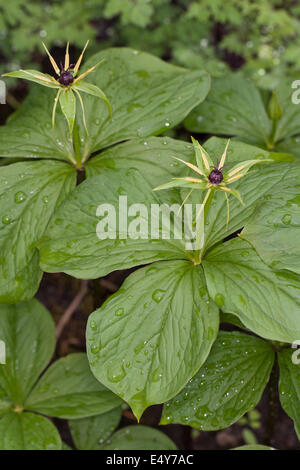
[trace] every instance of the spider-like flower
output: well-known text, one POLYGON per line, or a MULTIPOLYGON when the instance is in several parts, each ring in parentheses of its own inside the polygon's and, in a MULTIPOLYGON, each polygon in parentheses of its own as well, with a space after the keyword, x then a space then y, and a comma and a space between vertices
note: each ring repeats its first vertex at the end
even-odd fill
POLYGON ((69 42, 67 43, 64 64, 59 67, 44 43, 43 45, 49 58, 53 68, 58 78, 33 70, 20 70, 2 75, 5 76, 20 78, 35 82, 47 87, 58 89, 54 102, 52 114, 52 125, 54 128, 56 110, 58 101, 59 101, 62 111, 68 123, 70 134, 72 136, 76 113, 76 94, 81 106, 83 117, 83 121, 86 132, 88 135, 83 101, 80 92, 86 93, 101 99, 106 103, 110 116, 112 115, 110 103, 105 94, 101 89, 94 85, 83 80, 87 75, 94 71, 96 67, 102 63, 104 59, 100 61, 81 75, 77 76, 81 62, 89 41, 87 41, 75 65, 70 65, 69 52, 69 42))
POLYGON ((228 227, 230 213, 229 210, 229 196, 230 194, 237 198, 242 205, 244 204, 239 191, 227 186, 246 175, 251 167, 256 164, 272 160, 267 159, 261 160, 248 160, 237 164, 228 171, 224 172, 225 163, 230 139, 227 144, 219 162, 218 159, 215 167, 209 155, 199 143, 199 142, 192 137, 197 166, 193 164, 180 159, 181 158, 173 157, 177 160, 181 162, 197 173, 198 178, 192 177, 180 177, 174 178, 168 183, 162 185, 154 189, 154 191, 179 187, 184 188, 189 188, 190 190, 183 202, 181 208, 194 190, 198 190, 207 191, 203 200, 202 206, 196 218, 196 221, 204 210, 206 205, 216 191, 222 191, 225 195, 227 206, 227 225, 228 227))

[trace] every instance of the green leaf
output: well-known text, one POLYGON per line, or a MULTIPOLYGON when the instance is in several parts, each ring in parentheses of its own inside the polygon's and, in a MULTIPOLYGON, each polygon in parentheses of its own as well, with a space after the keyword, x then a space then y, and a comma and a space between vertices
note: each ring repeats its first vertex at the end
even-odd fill
POLYGON ((82 419, 69 421, 69 425, 73 440, 78 450, 99 450, 103 444, 117 427, 120 421, 122 412, 121 407, 118 407, 103 414, 82 419))
POLYGON ((239 191, 236 190, 232 188, 227 188, 229 189, 228 192, 228 196, 231 195, 237 199, 240 204, 244 207, 245 205, 243 200, 239 192, 239 191))
POLYGON ((86 93, 98 98, 102 99, 106 104, 108 108, 109 112, 112 118, 111 112, 111 108, 110 103, 105 94, 100 88, 90 83, 84 82, 85 81, 80 81, 76 83, 75 88, 79 91, 86 93))
POLYGON ((93 377, 85 353, 75 353, 60 359, 50 366, 38 382, 27 399, 25 405, 26 409, 44 414, 50 416, 68 419, 73 419, 90 416, 108 411, 118 406, 121 402, 119 398, 108 390, 93 377))
POLYGON ((42 236, 54 211, 61 202, 74 187, 76 182, 76 174, 75 169, 65 163, 47 161, 18 163, 6 166, 0 168, 0 198, 1 208, 0 231, 0 303, 11 303, 26 300, 34 295, 38 288, 42 273, 39 267, 39 255, 35 245, 42 236))
POLYGON ((245 138, 255 144, 260 145, 265 145, 271 132, 271 121, 268 116, 262 99, 258 89, 254 86, 252 82, 236 74, 230 74, 230 75, 213 80, 212 86, 207 98, 203 103, 193 110, 185 121, 185 126, 187 130, 192 132, 213 134, 217 131, 220 134, 232 136, 233 135, 245 138))
POLYGON ((62 442, 62 446, 61 450, 73 450, 72 447, 71 447, 67 444, 64 442, 62 442))
MULTIPOLYGON (((231 168, 231 162, 236 164, 250 159, 259 160, 263 160, 274 159, 274 161, 278 161, 278 153, 268 151, 256 146, 234 140, 231 139, 227 151, 227 155, 226 162, 228 165, 228 167, 226 165, 226 171, 230 171, 228 170, 229 164, 231 168)), ((218 157, 220 161, 221 156, 224 151, 225 146, 228 140, 224 138, 216 137, 212 137, 205 141, 204 145, 207 152, 212 156, 214 156, 214 161, 218 157)), ((290 161, 294 161, 293 157, 290 161)), ((282 161, 286 161, 285 159, 282 161)))
POLYGON ((187 161, 194 162, 194 153, 192 145, 190 143, 165 137, 151 137, 146 139, 133 139, 129 141, 115 146, 102 152, 89 160, 85 166, 87 178, 92 177, 102 173, 106 168, 115 169, 122 169, 137 168, 142 174, 152 188, 158 185, 166 182, 173 177, 185 176, 188 172, 181 163, 177 161, 174 157, 181 158, 187 161))
POLYGON ((0 155, 9 158, 16 157, 34 159, 50 159, 70 160, 74 159, 74 152, 73 145, 69 137, 67 123, 65 118, 58 107, 57 110, 55 124, 55 129, 52 128, 52 110, 56 93, 54 90, 49 90, 34 85, 32 89, 17 111, 10 116, 5 126, 0 126, 0 155))
POLYGON ((116 432, 101 448, 101 450, 176 450, 177 448, 173 441, 164 433, 156 429, 147 426, 137 425, 128 426, 116 432))
POLYGON ((31 413, 26 412, 18 413, 10 412, 0 419, 0 450, 60 450, 62 446, 62 443, 58 432, 54 425, 47 418, 31 413))
POLYGON ((59 100, 62 111, 67 121, 70 135, 72 136, 75 121, 76 115, 76 99, 74 94, 71 88, 66 88, 59 96, 59 100))
POLYGON ((214 79, 210 92, 206 100, 191 112, 185 122, 186 129, 193 132, 214 134, 217 128, 218 134, 236 136, 242 140, 267 148, 273 148, 277 150, 299 156, 299 145, 295 146, 293 136, 298 136, 300 122, 298 105, 293 103, 292 96, 295 90, 291 86, 292 80, 288 78, 280 80, 280 84, 275 90, 278 104, 282 112, 282 116, 277 120, 274 135, 272 135, 272 121, 269 117, 265 104, 259 90, 252 82, 238 74, 231 74, 227 76, 214 79))
POLYGON ((205 363, 180 393, 164 406, 161 420, 161 424, 177 423, 191 426, 196 429, 209 431, 226 428, 235 422, 248 411, 256 406, 260 399, 269 378, 274 360, 274 354, 271 345, 257 338, 237 332, 220 332, 208 358, 205 363))
POLYGON ((55 84, 52 80, 52 78, 50 75, 42 73, 38 71, 34 70, 18 70, 18 71, 7 73, 2 76, 19 78, 31 81, 39 84, 46 87, 59 89, 59 84, 55 84))
POLYGON ((239 450, 237 451, 244 450, 248 451, 255 450, 265 450, 263 451, 270 450, 277 450, 273 448, 272 447, 258 444, 253 444, 251 445, 245 445, 231 449, 232 450, 239 450))
MULTIPOLYGON (((86 161, 92 153, 116 143, 136 137, 145 137, 164 132, 177 124, 199 103, 205 98, 210 86, 209 75, 203 71, 188 71, 165 62, 149 54, 125 48, 113 48, 101 52, 92 57, 86 64, 83 71, 88 69, 104 57, 105 62, 89 76, 89 83, 102 89, 112 106, 113 119, 110 118, 105 101, 84 93, 83 98, 89 135, 85 131, 81 113, 77 114, 77 123, 81 127, 80 136, 82 160, 86 161)), ((55 129, 51 125, 51 115, 55 96, 52 90, 41 88, 36 85, 25 101, 5 126, 0 127, 0 155, 4 157, 47 158, 74 160, 74 150, 67 131, 67 125, 61 111, 57 110, 55 129)))
MULTIPOLYGON (((245 442, 249 444, 256 444, 257 442, 256 436, 255 436, 254 432, 250 429, 245 428, 245 429, 242 430, 242 436, 245 442)), ((255 429, 255 425, 252 424, 254 423, 249 423, 249 424, 253 430, 255 429)), ((259 424, 258 422, 258 426, 259 428, 259 424)))
MULTIPOLYGON (((161 259, 191 257, 191 252, 185 252, 185 244, 176 240, 153 240, 150 244, 151 232, 147 234, 148 239, 100 240, 96 235, 96 226, 100 219, 96 215, 97 207, 103 202, 111 204, 116 208, 116 219, 118 219, 119 196, 128 195, 128 207, 135 203, 144 203, 147 207, 149 218, 151 213, 150 205, 159 203, 178 204, 179 208, 186 195, 186 191, 179 196, 178 191, 152 191, 157 185, 166 183, 174 177, 191 174, 190 169, 178 162, 174 157, 183 157, 188 161, 196 161, 192 145, 170 139, 153 137, 144 141, 134 140, 114 147, 91 159, 87 166, 88 175, 93 177, 79 186, 68 200, 64 202, 57 213, 57 218, 50 225, 45 238, 40 244, 42 268, 47 272, 63 271, 77 277, 87 278, 103 276, 116 269, 122 269, 161 259), (81 216, 74 217, 75 212, 81 216), (105 201, 101 198, 105 193, 105 201), (120 167, 125 170, 117 171, 120 167), (109 172, 106 167, 112 168, 109 172)), ((230 186, 239 191, 246 207, 230 195, 230 220, 226 231, 226 219, 227 211, 225 195, 220 191, 216 193, 205 227, 207 249, 222 240, 227 236, 243 227, 253 212, 260 198, 273 189, 286 175, 294 167, 287 163, 264 164, 258 169, 230 186)), ((241 157, 253 160, 266 160, 271 154, 241 142, 232 142, 228 149, 228 161, 234 165, 241 161, 241 157)), ((224 139, 210 139, 206 145, 215 159, 223 153, 226 142, 224 139)), ((199 204, 203 196, 200 191, 194 191, 188 203, 199 204)))
POLYGON ((91 153, 121 141, 136 137, 146 137, 150 135, 156 135, 175 126, 189 113, 194 106, 204 100, 210 87, 209 75, 203 71, 189 71, 164 62, 150 54, 127 48, 114 48, 102 51, 89 59, 84 68, 83 72, 102 59, 106 59, 104 63, 89 76, 89 82, 101 88, 105 93, 112 106, 113 119, 111 120, 108 114, 105 103, 85 95, 83 97, 87 118, 87 125, 90 135, 83 144, 82 153, 84 160, 91 153))
MULTIPOLYGON (((1 387, 0 388, 0 417, 4 414, 8 412, 9 410, 13 408, 13 403, 10 397, 6 391, 1 387)), ((1 338, 1 330, 0 332, 0 340, 4 341, 1 338)), ((0 362, 0 366, 2 365, 0 362)))
POLYGON ((256 210, 241 234, 242 238, 250 242, 263 260, 276 269, 288 269, 300 275, 300 248, 299 243, 300 221, 300 214, 299 207, 300 205, 299 186, 300 165, 294 164, 290 172, 286 174, 283 180, 276 189, 269 194, 267 199, 261 204, 259 204, 256 210))
MULTIPOLYGON (((280 152, 278 151, 274 152, 270 152, 270 158, 271 158, 276 162, 284 162, 284 161, 288 162, 292 162, 297 160, 297 156, 295 151, 290 151, 289 148, 286 148, 286 151, 284 152, 280 152), (289 151, 291 153, 286 153, 289 151)), ((278 143, 277 148, 278 150, 280 145, 278 143)), ((288 147, 285 145, 284 145, 284 147, 288 147)))
POLYGON ((292 80, 288 77, 283 78, 285 79, 280 80, 279 85, 275 90, 278 101, 282 110, 282 116, 278 122, 276 130, 275 138, 276 144, 279 143, 281 148, 285 149, 285 139, 288 139, 295 135, 299 135, 300 118, 299 115, 299 105, 293 103, 292 96, 295 90, 292 86, 292 80))
POLYGON ((146 26, 150 23, 151 17, 154 12, 154 7, 150 4, 143 0, 130 0, 124 3, 117 0, 110 0, 106 3, 104 13, 105 18, 111 18, 117 15, 121 15, 121 26, 131 24, 142 27, 142 28, 146 26))
MULTIPOLYGON (((244 176, 248 173, 248 172, 254 165, 262 163, 262 162, 256 159, 257 160, 246 160, 231 167, 228 176, 229 179, 231 174, 233 178, 237 173, 244 176), (234 174, 232 173, 237 172, 234 174)), ((264 158, 263 162, 266 163, 272 162, 272 159, 269 159, 267 162, 264 158)))
POLYGON ((205 158, 209 166, 213 166, 213 163, 209 155, 205 149, 201 146, 199 142, 192 137, 191 137, 195 154, 195 157, 197 165, 202 171, 202 172, 206 173, 208 170, 205 165, 204 162, 205 158), (204 156, 204 161, 203 158, 203 154, 204 156))
POLYGON ((153 404, 164 402, 178 393, 204 362, 216 337, 218 326, 218 310, 215 304, 208 299, 201 266, 196 266, 186 261, 167 261, 154 264, 149 267, 143 268, 130 275, 123 284, 122 288, 89 317, 87 332, 87 351, 91 368, 95 376, 115 393, 128 402, 138 419, 146 408, 153 404))
POLYGON ((295 338, 300 338, 300 319, 299 315, 300 301, 300 278, 296 274, 285 272, 275 272, 263 262, 248 242, 236 238, 216 247, 207 253, 203 265, 209 293, 223 311, 237 315, 243 324, 252 331, 265 338, 286 342, 292 342, 295 338))
POLYGON ((0 306, 0 339, 5 342, 6 348, 6 364, 0 366, 0 386, 7 392, 15 406, 23 406, 26 398, 37 379, 50 360, 55 348, 55 330, 54 323, 50 314, 37 300, 33 299, 31 301, 22 303, 15 305, 4 305, 0 306))
POLYGON ((201 182, 192 183, 184 178, 173 178, 171 181, 153 189, 155 191, 159 191, 167 189, 176 188, 181 188, 198 189, 205 190, 207 185, 207 183, 206 182, 200 183, 201 182))
MULTIPOLYGON (((39 244, 42 268, 46 271, 51 272, 63 271, 76 277, 85 278, 96 278, 107 274, 116 269, 124 269, 158 260, 186 258, 184 240, 174 239, 174 228, 171 223, 170 237, 162 220, 158 224, 158 239, 149 240, 151 236, 150 218, 152 204, 161 204, 160 195, 152 190, 151 186, 135 168, 126 171, 106 170, 99 175, 89 179, 82 183, 60 207, 48 229, 45 238, 39 244), (126 218, 127 211, 125 207, 126 201, 120 201, 119 196, 127 197, 127 207, 136 204, 143 204, 142 208, 132 206, 138 211, 127 218, 128 229, 120 227, 118 222, 120 217, 126 218), (108 227, 108 216, 104 210, 98 214, 97 209, 101 204, 110 205, 111 226, 108 227), (131 233, 138 223, 141 238, 135 238, 131 233), (115 234, 113 232, 114 221, 116 221, 115 234)), ((180 206, 181 200, 177 193, 164 192, 164 203, 176 204, 175 213, 180 206)))
MULTIPOLYGON (((278 358, 280 370, 279 391, 280 402, 283 408, 288 415, 294 422, 295 430, 300 441, 300 411, 299 407, 300 393, 300 385, 299 350, 283 349, 278 354, 278 358)), ((298 338, 295 334, 295 339, 298 338)))
MULTIPOLYGON (((253 146, 235 141, 231 141, 228 150, 228 157, 227 159, 228 167, 235 166, 240 162, 246 160, 262 160, 262 165, 255 165, 254 169, 241 179, 234 182, 228 186, 232 189, 238 191, 245 205, 243 206, 240 201, 229 195, 230 213, 230 217, 227 229, 227 209, 225 196, 222 191, 216 191, 212 204, 206 220, 205 231, 206 249, 210 248, 221 241, 226 237, 234 232, 242 229, 264 196, 267 198, 273 191, 279 193, 281 184, 285 179, 289 173, 293 172, 295 177, 300 177, 300 172, 298 167, 291 163, 285 163, 279 162, 277 163, 263 162, 270 157, 270 153, 253 146)), ((205 147, 214 159, 219 158, 224 150, 226 139, 211 138, 205 145, 205 147)), ((190 198, 189 202, 198 203, 202 193, 194 191, 190 198)))
MULTIPOLYGON (((281 153, 277 151, 273 151, 265 150, 243 142, 239 142, 239 141, 235 139, 231 139, 227 152, 227 157, 229 156, 230 163, 234 161, 238 162, 242 162, 246 160, 250 157, 260 160, 266 160, 271 159, 275 162, 293 162, 297 160, 292 154, 295 154, 294 149, 289 153, 281 153)), ((221 155, 224 150, 227 140, 222 138, 216 137, 210 137, 205 143, 205 147, 207 150, 209 152, 221 155)), ((228 162, 228 158, 226 160, 228 164, 228 162)))
POLYGON ((283 112, 278 99, 276 92, 273 91, 270 99, 268 105, 268 114, 271 120, 278 121, 281 117, 283 112))
MULTIPOLYGON (((245 330, 247 330, 243 324, 236 315, 220 312, 220 324, 225 323, 237 326, 239 328, 245 330)), ((221 299, 221 304, 222 302, 222 297, 221 299)))
POLYGON ((300 148, 299 144, 300 140, 300 136, 294 136, 283 140, 282 141, 277 143, 276 148, 277 151, 281 151, 294 156, 294 160, 300 157, 300 148))

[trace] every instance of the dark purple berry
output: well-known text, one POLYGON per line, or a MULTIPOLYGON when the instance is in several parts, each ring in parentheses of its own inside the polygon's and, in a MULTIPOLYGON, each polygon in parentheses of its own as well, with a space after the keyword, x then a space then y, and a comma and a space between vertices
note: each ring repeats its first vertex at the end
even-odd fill
POLYGON ((68 86, 72 83, 74 79, 72 75, 69 71, 65 71, 63 70, 60 75, 59 77, 59 81, 62 85, 67 86, 68 86))
POLYGON ((217 185, 221 183, 223 179, 223 176, 222 171, 216 168, 214 168, 211 172, 208 177, 209 180, 212 184, 217 185))

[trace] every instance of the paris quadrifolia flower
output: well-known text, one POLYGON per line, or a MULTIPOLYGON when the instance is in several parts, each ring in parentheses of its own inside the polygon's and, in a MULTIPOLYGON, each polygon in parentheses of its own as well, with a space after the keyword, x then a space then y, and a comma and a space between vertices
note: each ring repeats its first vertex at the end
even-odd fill
POLYGON ((86 132, 88 135, 83 101, 80 92, 86 93, 102 100, 106 103, 110 116, 112 115, 110 103, 105 94, 101 89, 94 85, 83 80, 99 65, 103 62, 103 59, 83 73, 78 76, 79 69, 85 51, 89 42, 87 41, 75 65, 70 64, 69 51, 69 42, 67 43, 64 64, 58 65, 43 42, 43 45, 53 67, 56 77, 33 70, 20 70, 4 74, 4 76, 20 78, 35 82, 46 87, 57 89, 57 93, 54 102, 52 114, 52 125, 54 128, 55 122, 55 116, 58 102, 59 102, 63 113, 67 121, 71 138, 72 136, 76 114, 76 97, 77 95, 82 111, 83 121, 86 132))
POLYGON ((154 189, 154 191, 173 188, 185 188, 190 190, 183 202, 181 208, 188 199, 194 190, 206 191, 201 208, 196 217, 195 223, 200 216, 205 213, 205 208, 209 203, 216 191, 222 191, 226 199, 227 207, 227 228, 230 216, 229 205, 229 194, 238 199, 241 204, 245 205, 238 190, 234 189, 230 185, 241 178, 245 176, 253 165, 271 160, 267 159, 261 160, 249 160, 240 162, 227 171, 224 171, 228 147, 231 140, 228 140, 223 153, 219 161, 214 166, 212 159, 199 142, 192 137, 192 140, 195 153, 196 165, 174 157, 179 161, 188 167, 196 173, 197 177, 180 177, 174 178, 169 182, 154 189))

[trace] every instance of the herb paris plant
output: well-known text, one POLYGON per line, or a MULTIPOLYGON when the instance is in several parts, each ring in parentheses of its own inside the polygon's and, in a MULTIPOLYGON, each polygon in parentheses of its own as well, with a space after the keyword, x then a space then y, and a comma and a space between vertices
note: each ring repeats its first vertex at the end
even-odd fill
MULTIPOLYGON (((105 104, 88 96, 84 97, 86 120, 75 114, 72 140, 63 110, 58 110, 55 128, 49 126, 52 89, 33 90, 27 101, 0 132, 0 153, 8 158, 0 169, 0 194, 3 210, 0 240, 0 300, 6 302, 27 299, 36 291, 43 271, 62 272, 84 279, 98 278, 115 270, 145 265, 128 276, 122 287, 89 317, 87 332, 87 354, 93 377, 84 354, 70 355, 56 362, 39 378, 50 359, 54 343, 53 327, 46 311, 35 301, 0 308, 0 330, 8 347, 8 363, 0 371, 0 430, 8 430, 7 434, 0 432, 0 448, 61 448, 62 444, 55 428, 44 415, 71 419, 70 426, 77 448, 128 448, 126 429, 113 434, 104 425, 109 416, 117 427, 122 399, 129 404, 138 419, 149 405, 164 402, 161 424, 182 423, 203 430, 214 430, 229 426, 257 404, 271 375, 273 382, 279 360, 281 404, 294 421, 299 436, 298 389, 298 370, 292 359, 290 344, 300 335, 299 220, 299 164, 292 155, 273 152, 284 144, 283 131, 294 136, 293 111, 282 103, 281 94, 274 94, 269 102, 267 118, 255 123, 241 107, 241 117, 236 129, 220 125, 218 132, 236 136, 268 148, 263 150, 248 143, 211 138, 201 147, 195 139, 192 144, 164 137, 149 137, 173 126, 206 96, 209 86, 207 75, 201 72, 189 73, 136 51, 116 49, 100 53, 97 60, 106 59, 100 72, 93 73, 94 84, 105 89, 113 110, 113 119, 108 118, 105 104), (113 205, 117 219, 124 214, 118 203, 126 195, 129 207, 141 203, 146 212, 154 205, 167 205, 177 211, 185 202, 202 203, 204 208, 203 245, 188 250, 185 231, 180 239, 175 236, 177 227, 171 225, 169 238, 162 223, 158 223, 158 237, 154 238, 144 211, 129 213, 129 220, 138 230, 140 236, 124 238, 120 226, 114 239, 99 221, 98 208, 101 203, 113 205), (240 326, 241 332, 219 332, 220 317, 240 326), (91 428, 97 433, 103 423, 102 443, 78 431, 91 428), (76 171, 85 170, 87 179, 75 189, 76 171), (227 194, 234 194, 229 209, 227 194), (153 192, 153 187, 170 190, 153 192), (230 168, 224 169, 225 159, 230 168)), ((151 440, 149 446, 174 448, 174 443, 144 427, 132 427, 130 433, 137 447, 142 446, 138 437, 151 440)), ((250 96, 240 93, 251 109, 257 106, 261 96, 252 89, 250 96)), ((73 83, 68 60, 59 76, 65 84, 73 83)), ((220 123, 225 115, 220 103, 220 123)))
MULTIPOLYGON (((31 298, 37 291, 42 274, 39 265, 39 256, 36 245, 43 235, 50 219, 66 196, 71 193, 76 184, 76 168, 86 170, 90 156, 111 147, 113 154, 120 154, 124 144, 119 143, 138 137, 143 139, 152 134, 158 134, 176 125, 197 104, 206 97, 210 84, 208 75, 201 71, 191 72, 168 64, 148 54, 129 49, 116 48, 103 51, 91 58, 83 72, 90 70, 94 64, 104 60, 101 69, 96 69, 91 76, 92 85, 105 89, 113 112, 113 119, 109 118, 105 103, 91 95, 82 96, 86 115, 86 125, 89 131, 87 136, 81 117, 76 114, 72 141, 70 137, 67 123, 61 111, 57 109, 55 128, 51 126, 51 109, 54 97, 52 88, 34 86, 29 95, 17 112, 13 114, 6 125, 0 127, 0 155, 13 163, 0 168, 1 225, 0 244, 0 303, 13 303, 31 298), (23 160, 16 164, 14 158, 23 160)), ((112 162, 103 156, 104 165, 109 168, 112 162)), ((99 153, 97 161, 102 158, 99 153)))
POLYGON ((43 45, 48 55, 53 68, 58 78, 58 80, 53 77, 35 70, 21 70, 4 74, 4 76, 20 78, 35 82, 43 86, 58 89, 54 102, 52 114, 52 125, 54 128, 55 122, 55 116, 57 104, 59 102, 63 113, 67 121, 71 139, 75 122, 76 110, 76 98, 74 92, 77 96, 81 106, 84 126, 87 134, 88 132, 85 115, 84 104, 79 92, 84 92, 101 99, 105 102, 111 116, 111 106, 104 92, 98 87, 90 83, 81 81, 89 74, 94 71, 96 67, 102 63, 104 59, 100 60, 99 62, 77 77, 76 76, 79 70, 83 56, 89 41, 87 41, 81 54, 75 65, 70 65, 69 50, 69 43, 67 43, 65 56, 64 67, 61 62, 59 67, 43 42, 43 45))
POLYGON ((67 419, 76 448, 86 450, 114 449, 117 447, 123 449, 176 449, 174 443, 164 434, 158 430, 145 426, 134 426, 126 427, 113 434, 119 424, 122 413, 122 401, 115 395, 100 384, 91 374, 85 354, 81 353, 70 354, 54 362, 44 371, 53 354, 55 343, 54 323, 49 313, 36 299, 13 306, 0 306, 0 325, 1 339, 6 345, 6 363, 0 365, 0 450, 59 450, 65 447, 55 426, 48 417, 62 418, 67 419))
POLYGON ((62 444, 59 434, 54 425, 46 416, 70 419, 76 419, 105 413, 120 407, 121 400, 100 384, 91 374, 85 354, 81 353, 71 354, 56 361, 40 376, 49 362, 53 354, 55 345, 55 331, 53 321, 48 311, 36 299, 17 305, 0 307, 0 323, 1 339, 6 345, 6 363, 0 366, 0 450, 33 450, 60 449, 62 444))
POLYGON ((275 152, 284 152, 299 157, 299 105, 293 103, 292 96, 295 90, 291 87, 293 79, 286 77, 275 90, 275 95, 263 95, 259 89, 250 81, 237 74, 230 74, 224 77, 213 80, 211 91, 203 104, 193 110, 185 121, 185 126, 190 132, 195 132, 235 136, 241 140, 275 152))
MULTIPOLYGON (((202 203, 202 206, 196 216, 196 221, 201 215, 205 219, 212 199, 216 191, 223 191, 226 198, 227 208, 227 217, 226 226, 228 226, 230 214, 228 193, 235 197, 244 205, 239 192, 227 186, 235 181, 245 176, 253 165, 262 162, 258 160, 250 160, 239 163, 224 174, 224 169, 229 141, 227 143, 219 163, 217 158, 217 166, 213 166, 212 161, 210 157, 196 140, 192 138, 197 164, 197 166, 191 163, 178 159, 180 161, 197 173, 198 178, 189 177, 175 178, 170 182, 160 186, 154 190, 168 189, 177 187, 182 188, 192 188, 182 203, 183 206, 195 189, 207 190, 202 203)), ((202 241, 202 230, 199 230, 196 237, 196 251, 200 250, 202 241)), ((199 257, 193 261, 200 264, 201 256, 202 252, 199 251, 199 257)))
MULTIPOLYGON (((201 264, 195 264, 195 253, 186 249, 184 240, 171 238, 152 240, 150 227, 143 225, 140 238, 113 239, 103 236, 100 241, 96 233, 97 223, 96 209, 103 201, 115 207, 117 219, 119 195, 128 195, 128 205, 141 202, 150 210, 152 204, 176 204, 179 209, 187 193, 180 188, 173 188, 169 191, 153 192, 152 188, 162 184, 174 177, 190 177, 190 166, 177 164, 175 157, 192 164, 194 157, 194 147, 190 144, 166 138, 151 138, 141 141, 132 141, 120 145, 118 155, 110 149, 89 161, 86 170, 91 177, 76 189, 72 196, 63 201, 39 246, 43 270, 51 272, 63 271, 80 279, 103 276, 114 270, 149 264, 130 275, 120 290, 90 316, 87 331, 87 351, 92 371, 99 380, 128 403, 139 418, 146 407, 156 403, 163 403, 177 395, 205 362, 218 333, 219 326, 218 311, 234 313, 249 330, 264 338, 291 343, 300 333, 299 310, 300 304, 298 275, 291 271, 281 273, 260 258, 252 245, 241 237, 224 242, 228 236, 245 227, 245 238, 248 221, 254 220, 258 210, 273 197, 274 203, 274 218, 277 210, 282 218, 279 200, 283 187, 287 188, 287 198, 300 175, 299 163, 278 162, 279 157, 265 165, 263 161, 272 159, 273 154, 244 143, 232 141, 227 151, 229 164, 242 167, 245 160, 256 160, 255 170, 232 182, 233 189, 239 191, 245 207, 234 197, 231 204, 230 218, 227 226, 227 207, 222 191, 216 191, 207 214, 204 230, 205 245, 201 264), (105 159, 110 159, 112 169, 105 169, 105 159), (148 155, 157 155, 157 161, 149 159, 148 155), (79 211, 80 217, 74 219, 73 214, 79 211)), ((204 146, 206 152, 215 158, 223 153, 226 142, 222 139, 211 138, 204 146)), ((256 404, 268 379, 268 367, 262 378, 262 389, 258 388, 255 395, 250 394, 243 408, 244 412, 256 404)), ((198 202, 203 192, 195 191, 190 195, 191 201, 198 202)), ((286 238, 295 236, 286 229, 286 238)), ((160 225, 160 235, 165 233, 160 225)))

